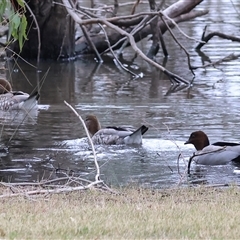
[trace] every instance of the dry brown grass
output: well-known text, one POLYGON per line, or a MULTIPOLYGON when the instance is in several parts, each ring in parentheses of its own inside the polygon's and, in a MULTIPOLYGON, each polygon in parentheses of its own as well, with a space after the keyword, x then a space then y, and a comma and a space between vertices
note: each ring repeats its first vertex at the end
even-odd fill
POLYGON ((66 194, 52 195, 47 197, 29 198, 20 197, 14 198, 6 198, 0 200, 1 207, 0 214, 1 218, 0 227, 0 238, 17 239, 68 239, 73 238, 77 239, 81 238, 86 239, 131 239, 135 238, 142 239, 174 239, 178 238, 191 239, 239 239, 240 223, 239 200, 240 191, 237 187, 233 187, 224 189, 200 188, 195 189, 185 189, 158 191, 133 188, 120 189, 121 195, 114 195, 94 190, 84 191, 66 194))

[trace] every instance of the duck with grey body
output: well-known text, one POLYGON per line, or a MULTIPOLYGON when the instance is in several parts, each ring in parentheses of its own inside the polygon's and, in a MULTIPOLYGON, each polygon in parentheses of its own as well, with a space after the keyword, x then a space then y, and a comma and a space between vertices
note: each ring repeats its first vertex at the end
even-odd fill
POLYGON ((100 123, 95 115, 87 115, 85 120, 86 126, 92 138, 93 143, 96 144, 104 144, 108 145, 121 144, 133 144, 138 145, 142 144, 142 136, 148 129, 149 128, 144 125, 143 125, 136 130, 132 130, 132 128, 128 127, 111 127, 101 128, 101 127, 100 123))
POLYGON ((202 131, 194 131, 196 132, 192 132, 189 138, 185 143, 186 144, 193 144, 196 150, 198 151, 194 153, 194 155, 190 158, 189 162, 188 167, 190 170, 190 165, 193 160, 196 164, 207 165, 223 165, 227 164, 231 162, 240 162, 240 143, 226 142, 218 142, 211 144, 210 144, 208 136, 202 131))
POLYGON ((12 87, 10 83, 6 80, 4 79, 0 79, 0 110, 4 111, 13 110, 17 110, 21 109, 27 111, 38 108, 37 104, 40 96, 38 92, 36 92, 30 95, 21 91, 12 91, 12 87))

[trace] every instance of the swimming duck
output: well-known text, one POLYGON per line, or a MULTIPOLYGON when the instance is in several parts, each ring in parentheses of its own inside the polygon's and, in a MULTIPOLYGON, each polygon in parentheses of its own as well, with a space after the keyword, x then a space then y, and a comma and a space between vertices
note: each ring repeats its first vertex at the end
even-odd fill
POLYGON ((210 143, 207 135, 202 131, 196 131, 192 133, 191 134, 188 140, 184 143, 186 144, 193 144, 197 152, 191 157, 189 161, 188 168, 190 168, 190 165, 193 159, 197 164, 208 165, 224 165, 229 163, 233 161, 234 162, 240 162, 240 144, 238 143, 224 142, 217 142, 210 145, 210 143))
POLYGON ((142 136, 148 129, 149 128, 144 125, 143 125, 136 130, 135 131, 130 127, 111 127, 101 128, 101 127, 100 123, 95 115, 87 115, 85 120, 86 126, 92 138, 93 143, 96 144, 105 144, 109 145, 120 144, 136 144, 140 145, 142 142, 142 136))
POLYGON ((20 109, 28 111, 34 109, 36 109, 37 105, 37 102, 40 96, 38 92, 36 92, 30 95, 21 91, 12 91, 12 87, 10 83, 7 80, 0 78, 0 110, 6 111, 11 110, 16 110, 20 109))

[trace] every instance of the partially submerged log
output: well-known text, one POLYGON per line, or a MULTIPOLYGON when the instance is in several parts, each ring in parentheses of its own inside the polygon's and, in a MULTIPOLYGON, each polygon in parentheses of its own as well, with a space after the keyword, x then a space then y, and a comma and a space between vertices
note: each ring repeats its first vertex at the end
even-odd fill
MULTIPOLYGON (((151 12, 147 12, 121 17, 106 18, 105 20, 123 29, 127 32, 133 34, 135 41, 138 42, 152 34, 151 25, 150 26, 151 21, 150 20, 161 15, 163 13, 164 14, 173 19, 174 22, 177 23, 190 20, 208 13, 208 10, 200 11, 193 11, 191 10, 204 0, 181 0, 176 3, 172 5, 165 10, 161 13, 161 11, 151 12), (149 17, 147 20, 147 24, 142 23, 140 28, 138 25, 143 21, 145 16, 149 17)), ((89 46, 89 42, 84 35, 76 41, 76 46, 75 50, 77 55, 88 54, 95 54, 94 50, 89 46)), ((104 33, 90 34, 90 38, 100 53, 105 51, 108 47, 106 40, 105 42, 106 37, 104 33)), ((107 36, 111 45, 114 45, 114 49, 118 49, 122 46, 122 42, 119 42, 123 37, 121 33, 115 29, 110 29, 107 31, 108 35, 107 36)), ((85 10, 80 8, 80 13, 85 14, 89 17, 87 20, 82 20, 82 25, 101 24, 101 18, 100 18, 85 10)), ((157 24, 159 30, 163 34, 167 31, 167 27, 159 17, 157 24)), ((175 26, 172 21, 168 20, 168 24, 171 28, 175 26)), ((67 4, 68 0, 65 0, 64 3, 67 4)))
MULTIPOLYGON (((133 14, 125 16, 115 16, 119 7, 117 0, 115 0, 115 6, 105 6, 98 9, 101 13, 105 11, 108 15, 104 16, 95 14, 96 9, 87 9, 80 6, 78 2, 67 0, 60 0, 53 2, 52 0, 44 1, 37 1, 30 0, 28 4, 26 15, 28 19, 28 39, 19 55, 24 58, 48 58, 53 59, 68 58, 73 58, 80 55, 94 54, 100 63, 102 60, 101 55, 106 53, 111 52, 116 62, 120 65, 119 57, 122 53, 124 48, 130 45, 137 54, 149 63, 164 72, 170 79, 172 83, 180 83, 189 84, 189 81, 182 78, 169 71, 154 61, 153 60, 160 48, 159 43, 160 40, 165 56, 167 55, 167 47, 164 41, 163 34, 168 30, 176 26, 178 22, 186 21, 207 14, 208 10, 202 11, 193 11, 194 8, 204 0, 180 0, 163 11, 160 10, 160 6, 156 6, 155 0, 149 0, 151 11, 133 14), (150 35, 152 35, 153 43, 147 55, 135 44, 150 35), (75 34, 74 27, 76 22, 83 33, 75 41, 75 34), (109 16, 109 7, 115 8, 111 11, 113 16, 109 16), (119 49, 117 55, 113 50, 119 49)), ((11 46, 11 52, 19 52, 18 44, 14 42, 11 46)), ((136 1, 133 7, 132 13, 134 13, 137 5, 141 1, 136 1)), ((16 4, 17 0, 11 0, 16 4)), ((191 68, 189 63, 189 70, 191 68)))
MULTIPOLYGON (((103 19, 133 35, 136 42, 140 41, 152 33, 154 44, 157 45, 156 39, 158 40, 159 31, 163 34, 167 29, 165 25, 159 17, 161 14, 160 10, 154 5, 155 1, 149 0, 151 8, 151 12, 139 13, 132 15, 106 18, 95 14, 91 11, 81 7, 76 1, 63 0, 51 1, 53 0, 41 1, 37 1, 29 0, 26 15, 28 23, 27 33, 28 39, 25 43, 21 53, 17 41, 10 46, 11 52, 19 53, 22 58, 37 58, 38 53, 42 59, 49 59, 70 58, 76 55, 91 54, 95 54, 96 50, 101 53, 109 48, 105 33, 99 28, 101 32, 94 32, 92 28, 98 26, 98 24, 102 24, 100 20, 103 19), (82 18, 82 22, 79 27, 86 27, 88 37, 84 33, 75 43, 75 21, 69 15, 67 11, 69 7, 82 18), (153 31, 153 26, 157 26, 156 31, 156 35, 153 31), (90 42, 92 42, 96 49, 94 49, 90 42)), ((173 19, 176 23, 189 20, 207 13, 207 11, 202 11, 194 12, 191 10, 204 0, 180 0, 162 12, 173 19)), ((115 44, 124 37, 121 33, 115 29, 106 28, 106 32, 111 46, 115 45, 114 49, 121 48, 122 42, 115 44)), ((104 6, 103 10, 114 7, 114 15, 119 7, 116 3, 115 6, 104 6)), ((16 0, 11 0, 13 7, 14 5, 17 12, 20 7, 16 0)), ((169 27, 175 26, 169 20, 169 27)), ((154 50, 154 55, 158 52, 154 50)))

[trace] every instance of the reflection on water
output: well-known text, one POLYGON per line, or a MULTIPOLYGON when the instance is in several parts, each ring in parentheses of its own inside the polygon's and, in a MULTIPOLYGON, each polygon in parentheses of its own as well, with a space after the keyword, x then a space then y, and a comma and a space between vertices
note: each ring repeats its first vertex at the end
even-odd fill
MULTIPOLYGON (((166 187, 175 185, 182 181, 188 184, 185 172, 186 166, 182 158, 177 163, 180 152, 187 160, 195 148, 182 144, 187 140, 190 133, 197 130, 204 130, 213 142, 221 140, 239 141, 240 132, 239 121, 239 99, 240 95, 239 74, 239 61, 225 62, 221 65, 204 69, 196 69, 193 85, 189 89, 184 86, 172 86, 166 76, 137 57, 133 65, 128 62, 133 56, 130 50, 124 57, 135 73, 142 77, 134 78, 116 67, 107 57, 104 64, 99 64, 91 59, 85 58, 73 63, 66 62, 62 63, 41 62, 39 72, 25 63, 19 63, 19 66, 9 63, 8 67, 10 71, 6 77, 11 81, 14 90, 23 90, 29 93, 36 87, 41 92, 40 109, 31 116, 24 113, 0 113, 1 124, 0 178, 4 181, 37 181, 43 178, 56 177, 53 169, 71 170, 83 177, 94 179, 95 169, 92 153, 84 138, 86 134, 77 117, 63 103, 64 99, 75 107, 81 116, 91 113, 96 113, 101 122, 102 126, 127 124, 137 127, 142 124, 149 126, 149 130, 144 136, 143 145, 139 147, 121 146, 109 146, 96 148, 102 179, 111 184, 117 185, 124 185, 133 182, 149 187, 166 187), (49 69, 48 75, 44 76, 49 69)), ((210 15, 196 19, 191 23, 181 23, 180 27, 190 36, 200 39, 205 23, 209 23, 209 31, 214 30, 224 32, 237 32, 239 27, 232 24, 226 24, 229 20, 227 16, 231 14, 231 21, 238 20, 238 15, 233 12, 233 8, 229 8, 229 1, 223 1, 219 4, 215 1, 210 1, 210 5, 206 3, 201 4, 198 8, 209 8, 210 15), (221 16, 221 22, 213 22, 221 16)), ((191 62, 195 66, 204 64, 208 61, 219 59, 233 52, 239 52, 239 46, 229 41, 219 39, 213 40, 202 49, 204 54, 200 54, 194 51, 195 43, 191 43, 175 29, 175 33, 191 54, 191 62)), ((189 182, 194 183, 220 183, 239 182, 239 176, 234 165, 208 167, 204 166, 192 167, 189 182)), ((189 80, 193 78, 187 66, 186 56, 175 44, 167 33, 166 40, 170 56, 166 61, 159 52, 157 61, 164 64, 171 71, 189 80)), ((146 52, 150 42, 146 42, 143 50, 146 52)))

